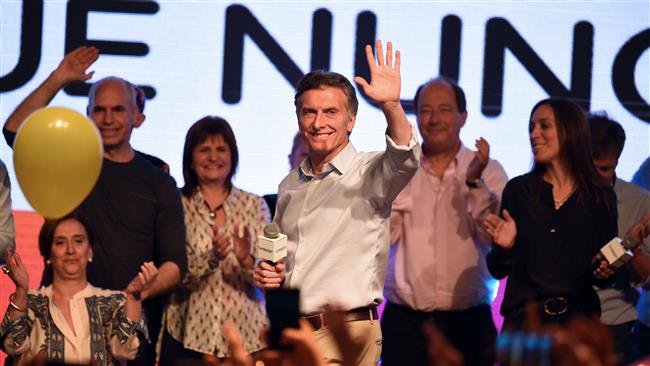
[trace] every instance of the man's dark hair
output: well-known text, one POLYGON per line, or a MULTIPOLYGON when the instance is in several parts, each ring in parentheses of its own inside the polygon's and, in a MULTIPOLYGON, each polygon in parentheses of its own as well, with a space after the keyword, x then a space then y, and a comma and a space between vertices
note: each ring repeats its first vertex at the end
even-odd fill
POLYGON ((309 90, 320 89, 326 87, 331 87, 338 88, 343 91, 347 98, 347 105, 348 109, 353 115, 357 115, 358 105, 358 101, 355 89, 346 77, 340 74, 333 72, 322 70, 315 70, 305 75, 298 83, 294 99, 294 104, 296 108, 296 113, 298 113, 300 100, 303 93, 309 90))
POLYGON ((620 124, 609 117, 605 111, 600 112, 589 113, 588 118, 591 136, 592 148, 592 157, 597 159, 611 154, 619 158, 623 150, 626 138, 625 132, 623 128, 620 124))
POLYGON ((135 99, 136 105, 140 113, 144 113, 145 106, 146 100, 146 96, 144 90, 140 87, 136 85, 133 85, 133 86, 135 93, 135 99))
POLYGON ((453 80, 443 76, 438 77, 430 80, 419 86, 415 94, 414 99, 414 104, 415 112, 417 115, 418 107, 418 102, 419 96, 423 89, 427 86, 432 83, 441 81, 446 83, 451 86, 453 90, 455 95, 456 105, 460 114, 466 112, 466 99, 465 94, 462 88, 453 80))

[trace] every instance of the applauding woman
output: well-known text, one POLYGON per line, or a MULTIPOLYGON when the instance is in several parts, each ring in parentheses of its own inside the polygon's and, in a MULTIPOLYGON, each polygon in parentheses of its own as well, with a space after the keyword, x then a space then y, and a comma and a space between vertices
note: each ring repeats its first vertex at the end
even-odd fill
POLYGON ((236 324, 243 338, 243 344, 247 352, 252 353, 262 349, 266 346, 261 339, 261 331, 268 324, 263 302, 253 285, 252 275, 255 263, 253 255, 253 238, 262 232, 264 225, 270 221, 269 209, 262 198, 234 187, 231 182, 238 165, 238 151, 234 134, 228 122, 221 118, 208 116, 196 122, 189 130, 186 137, 183 158, 183 170, 185 185, 181 190, 187 237, 188 272, 181 287, 173 294, 163 316, 163 335, 159 354, 161 366, 183 363, 202 362, 203 354, 211 354, 223 359, 229 351, 221 330, 222 323, 229 320, 236 324))
POLYGON ((135 358, 141 341, 147 341, 142 312, 140 293, 157 276, 157 268, 150 262, 144 263, 139 274, 135 277, 124 292, 98 289, 86 281, 86 268, 92 257, 93 234, 83 219, 72 215, 58 220, 46 221, 39 234, 39 250, 52 270, 53 278, 52 285, 36 290, 28 290, 28 273, 18 254, 7 253, 7 265, 2 269, 16 285, 16 291, 9 296, 10 305, 0 325, 0 348, 14 358, 15 365, 27 363, 33 356, 43 357, 49 361, 70 364, 83 364, 110 365, 135 358))
POLYGON ((542 323, 564 323, 575 314, 595 315, 600 313, 599 300, 592 286, 600 283, 612 274, 610 267, 598 257, 599 249, 617 235, 617 212, 614 192, 598 175, 592 162, 589 131, 585 114, 576 103, 561 99, 547 99, 539 102, 532 110, 529 125, 530 141, 534 158, 534 167, 530 173, 514 178, 506 186, 502 197, 503 218, 493 215, 486 217, 485 226, 495 245, 487 257, 488 269, 497 280, 509 276, 501 310, 505 320, 504 327, 518 327, 523 321, 525 303, 531 300, 538 301, 542 323))

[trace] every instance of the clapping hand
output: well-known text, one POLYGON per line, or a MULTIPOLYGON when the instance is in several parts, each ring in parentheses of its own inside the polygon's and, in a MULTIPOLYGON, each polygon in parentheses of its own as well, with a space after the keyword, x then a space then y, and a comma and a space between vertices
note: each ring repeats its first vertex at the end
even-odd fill
POLYGON ((477 150, 473 159, 470 163, 467 170, 466 177, 467 181, 473 181, 480 178, 489 161, 489 154, 490 148, 489 143, 482 137, 476 140, 475 146, 477 150))
POLYGON ((516 223, 507 210, 503 209, 504 220, 497 215, 491 214, 487 216, 483 223, 486 231, 490 236, 495 244, 505 249, 510 249, 514 244, 517 232, 516 223))
POLYGON ((7 249, 5 259, 6 257, 6 264, 3 268, 3 272, 10 278, 15 285, 17 290, 22 290, 26 292, 28 290, 29 282, 29 278, 28 273, 18 253, 12 253, 10 249, 7 249))
POLYGON ((223 230, 217 228, 213 228, 213 239, 212 237, 213 250, 218 259, 221 260, 225 259, 229 253, 233 250, 232 241, 232 237, 227 233, 223 230))
POLYGON ((124 291, 127 295, 137 300, 144 300, 141 295, 143 291, 149 287, 155 280, 158 274, 158 270, 155 265, 151 262, 145 262, 140 266, 140 271, 132 280, 124 291))
POLYGON ((234 229, 235 234, 233 237, 233 251, 236 257, 240 263, 244 262, 250 254, 253 239, 252 228, 237 224, 235 224, 234 229))

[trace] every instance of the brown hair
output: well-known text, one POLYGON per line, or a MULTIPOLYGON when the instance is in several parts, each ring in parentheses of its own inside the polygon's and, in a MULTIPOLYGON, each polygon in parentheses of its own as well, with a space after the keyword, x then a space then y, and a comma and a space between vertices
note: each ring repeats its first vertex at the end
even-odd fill
POLYGON ((221 135, 230 149, 231 159, 231 169, 226 179, 226 184, 229 191, 232 189, 232 179, 237 169, 239 157, 235 135, 229 123, 224 118, 213 116, 206 116, 194 123, 188 131, 185 140, 182 165, 185 184, 181 190, 182 194, 187 197, 190 197, 198 187, 198 178, 196 173, 192 167, 194 148, 205 141, 212 136, 221 135))
POLYGON ((57 228, 62 221, 73 220, 78 221, 84 228, 86 232, 88 242, 91 248, 93 249, 95 237, 92 229, 85 217, 76 212, 73 212, 61 218, 53 220, 45 220, 40 230, 38 240, 40 253, 43 257, 46 260, 50 259, 51 251, 54 239, 54 234, 57 228))
MULTIPOLYGON (((558 98, 548 98, 539 102, 532 108, 529 120, 529 132, 532 125, 532 116, 539 107, 547 105, 553 110, 559 143, 560 160, 566 168, 568 173, 574 180, 579 201, 583 201, 586 195, 593 194, 597 203, 604 203, 609 209, 609 203, 607 187, 604 181, 597 171, 593 163, 589 125, 585 113, 580 106, 570 100, 558 98)), ((532 172, 539 174, 540 179, 546 168, 546 164, 534 161, 532 172)))

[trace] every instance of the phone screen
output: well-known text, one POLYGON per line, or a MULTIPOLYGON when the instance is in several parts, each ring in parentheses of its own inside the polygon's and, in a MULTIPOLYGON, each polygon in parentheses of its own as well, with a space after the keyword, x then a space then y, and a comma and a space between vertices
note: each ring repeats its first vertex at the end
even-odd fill
POLYGON ((299 319, 301 315, 299 305, 300 299, 299 290, 295 289, 285 289, 281 288, 272 290, 266 291, 266 307, 271 326, 269 333, 269 346, 273 349, 287 349, 287 347, 281 345, 280 340, 283 330, 288 327, 299 329, 299 319))

